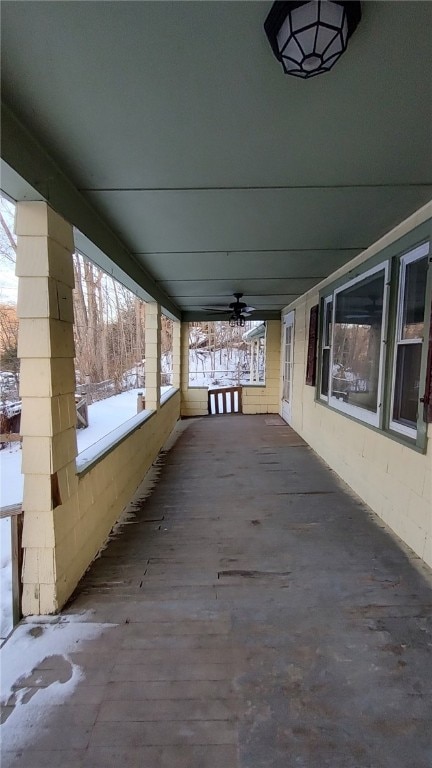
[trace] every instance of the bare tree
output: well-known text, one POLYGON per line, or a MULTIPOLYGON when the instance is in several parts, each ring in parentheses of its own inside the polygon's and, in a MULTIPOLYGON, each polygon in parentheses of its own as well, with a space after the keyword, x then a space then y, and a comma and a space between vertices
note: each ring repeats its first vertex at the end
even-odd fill
POLYGON ((5 304, 0 304, 0 340, 1 366, 2 370, 7 370, 13 373, 17 377, 19 366, 19 362, 17 356, 18 334, 18 320, 15 308, 11 305, 5 304))
POLYGON ((15 264, 16 258, 16 243, 9 226, 2 212, 0 210, 0 223, 7 242, 6 247, 0 240, 0 244, 1 254, 9 261, 13 264, 15 264))
MULTIPOLYGON (((117 391, 138 384, 139 370, 139 386, 143 385, 143 364, 145 333, 145 321, 144 304, 133 294, 80 254, 75 254, 73 258, 75 285, 73 292, 74 314, 74 332, 76 355, 76 367, 78 383, 85 383, 88 376, 91 382, 115 381, 117 391)), ((2 354, 2 367, 18 372, 17 345, 18 322, 13 306, 4 301, 0 308, 0 342, 2 354)), ((4 274, 10 273, 13 284, 12 268, 16 260, 16 240, 13 233, 14 205, 0 197, 0 263, 4 268, 4 274)), ((164 325, 163 339, 169 338, 169 327, 164 325)), ((167 340, 162 342, 164 351, 169 355, 167 340)))

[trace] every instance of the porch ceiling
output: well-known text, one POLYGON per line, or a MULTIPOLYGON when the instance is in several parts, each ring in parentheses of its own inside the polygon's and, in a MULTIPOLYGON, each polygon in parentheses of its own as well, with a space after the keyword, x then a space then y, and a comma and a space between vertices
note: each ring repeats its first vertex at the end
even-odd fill
POLYGON ((2 150, 4 191, 19 199, 34 194, 10 171, 11 167, 83 232, 82 247, 94 258, 100 248, 124 273, 173 312, 200 311, 201 305, 228 302, 234 291, 242 291, 261 316, 280 309, 358 253, 432 197, 431 106, 431 4, 423 2, 363 2, 363 18, 343 57, 332 72, 307 82, 284 76, 270 49, 261 26, 272 3, 262 2, 3 2, 2 6, 2 96, 7 107, 2 150), (13 130, 13 115, 29 132, 13 130), (49 165, 44 151, 57 163, 61 176, 49 165))

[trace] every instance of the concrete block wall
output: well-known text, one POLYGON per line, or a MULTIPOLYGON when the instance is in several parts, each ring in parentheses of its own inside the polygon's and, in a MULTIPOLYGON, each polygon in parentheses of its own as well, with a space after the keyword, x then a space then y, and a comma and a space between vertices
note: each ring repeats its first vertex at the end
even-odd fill
POLYGON ((281 325, 279 320, 272 320, 266 322, 266 363, 265 386, 250 386, 243 387, 242 398, 243 396, 243 411, 245 414, 278 413, 280 406, 280 360, 281 338, 281 325))
POLYGON ((56 508, 63 502, 67 505, 76 485, 75 472, 76 443, 75 424, 75 391, 72 293, 74 282, 72 255, 74 246, 72 227, 44 202, 22 202, 16 208, 17 258, 16 274, 19 278, 18 299, 19 330, 18 353, 21 360, 20 391, 22 402, 21 432, 23 437, 22 470, 24 477, 23 582, 23 613, 50 613, 56 609, 55 584, 57 577, 56 548, 58 537, 56 525, 56 508))
MULTIPOLYGON (((422 454, 398 442, 315 401, 315 388, 305 385, 307 354, 309 313, 312 306, 318 304, 318 290, 310 292, 283 311, 295 309, 293 392, 291 425, 329 465, 389 526, 420 557, 432 567, 432 499, 431 495, 432 475, 432 425, 428 424, 428 439, 427 452, 422 454)), ((432 216, 432 206, 428 205, 411 217, 380 241, 322 283, 322 287, 369 258, 432 216)))
MULTIPOLYGON (((266 342, 266 378, 264 386, 243 386, 242 390, 243 410, 244 414, 277 413, 280 407, 280 367, 281 325, 279 320, 267 321, 266 342)), ((203 416, 208 414, 208 387, 189 387, 189 372, 188 368, 189 358, 189 331, 187 323, 183 323, 181 330, 181 413, 182 417, 197 416, 203 416)))
POLYGON ((176 388, 180 389, 181 385, 181 324, 179 320, 174 320, 172 326, 172 357, 173 371, 172 386, 176 388))
POLYGON ((158 409, 160 405, 161 367, 161 308, 159 304, 155 302, 153 303, 147 303, 145 309, 145 346, 146 368, 146 407, 149 409, 158 409))
POLYGON ((22 607, 24 615, 54 613, 64 605, 158 454, 180 415, 180 395, 178 391, 160 406, 160 306, 150 304, 148 313, 147 366, 150 378, 147 408, 154 408, 153 414, 84 472, 77 474, 77 460, 72 290, 74 283, 72 255, 74 248, 72 227, 44 202, 24 202, 17 205, 16 231, 18 236, 17 255, 19 333, 18 353, 21 360, 20 391, 23 404, 21 426, 23 438, 22 471, 24 475, 23 584, 22 607))
POLYGON ((208 414, 208 391, 207 387, 199 387, 189 388, 189 323, 181 323, 181 368, 180 373, 181 395, 181 417, 204 416, 208 414))
POLYGON ((176 392, 147 420, 128 437, 113 448, 109 453, 86 472, 72 478, 74 492, 66 503, 54 510, 56 539, 55 556, 57 608, 61 607, 72 593, 81 577, 106 539, 111 529, 128 503, 172 431, 180 415, 180 393, 176 392))

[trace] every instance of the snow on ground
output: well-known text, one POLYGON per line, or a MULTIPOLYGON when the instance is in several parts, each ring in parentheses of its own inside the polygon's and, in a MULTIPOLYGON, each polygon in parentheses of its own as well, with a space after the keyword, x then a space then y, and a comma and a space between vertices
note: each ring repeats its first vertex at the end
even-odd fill
MULTIPOLYGON (((77 445, 79 454, 105 437, 137 413, 137 395, 139 391, 145 393, 145 389, 139 387, 92 404, 88 407, 89 417, 89 427, 77 430, 77 445)), ((22 451, 19 443, 11 443, 4 449, 0 451, 0 473, 1 477, 0 492, 0 507, 20 503, 23 497, 23 477, 21 473, 21 461, 22 451)), ((11 585, 12 580, 11 563, 11 551, 10 518, 0 519, 0 544, 1 548, 0 577, 1 616, 0 637, 5 638, 12 628, 12 608, 11 585)), ((172 388, 167 386, 161 388, 162 395, 172 388)))
POLYGON ((28 620, 19 625, 8 641, 0 651, 1 678, 0 687, 0 702, 2 707, 12 707, 4 710, 4 721, 1 727, 2 739, 10 743, 16 739, 20 749, 26 746, 26 738, 34 742, 50 715, 50 707, 65 703, 85 675, 81 667, 70 658, 71 654, 84 649, 86 641, 97 640, 108 630, 117 625, 88 622, 85 615, 78 621, 69 621, 53 619, 33 621, 28 620), (52 668, 56 673, 53 680, 49 683, 40 667, 47 658, 52 659, 52 668))
POLYGON ((20 442, 15 442, 7 445, 5 449, 0 450, 0 470, 1 474, 0 481, 0 506, 7 506, 21 502, 23 495, 23 479, 21 473, 21 458, 22 454, 20 442))
MULTIPOLYGON (((189 349, 189 387, 226 387, 250 384, 250 360, 243 349, 231 349, 223 348, 212 353, 207 349, 189 349)), ((260 384, 263 385, 265 377, 265 360, 263 352, 260 352, 260 384)))
POLYGON ((104 437, 120 425, 134 416, 137 412, 137 393, 146 391, 142 388, 130 390, 92 404, 88 407, 89 425, 86 429, 77 429, 77 434, 78 454, 104 437))

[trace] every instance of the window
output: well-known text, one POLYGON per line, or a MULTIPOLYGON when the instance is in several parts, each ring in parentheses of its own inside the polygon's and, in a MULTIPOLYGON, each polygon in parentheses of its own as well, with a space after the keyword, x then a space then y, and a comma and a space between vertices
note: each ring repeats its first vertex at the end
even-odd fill
POLYGON ((421 380, 425 375, 427 350, 424 345, 429 243, 424 243, 401 255, 394 256, 393 265, 390 257, 343 284, 339 283, 321 299, 320 375, 317 390, 317 397, 332 407, 375 427, 400 434, 422 443, 425 432, 422 427, 423 411, 419 406, 425 383, 421 380), (390 266, 397 277, 390 286, 390 266))
POLYGON ((333 302, 333 295, 325 297, 324 302, 323 322, 322 343, 322 360, 321 375, 320 394, 321 398, 326 400, 328 399, 329 383, 330 359, 331 348, 332 326, 333 302))
POLYGON ((77 419, 77 444, 79 456, 77 466, 81 467, 92 456, 96 455, 107 436, 137 414, 141 407, 141 393, 145 393, 145 304, 125 287, 81 254, 75 253, 73 259, 75 286, 73 293, 77 419))
POLYGON ((424 334, 424 323, 427 269, 428 265, 428 247, 426 243, 401 257, 399 285, 392 390, 391 417, 390 427, 400 433, 416 437, 422 345, 424 334))
POLYGON ((283 400, 289 402, 291 401, 292 381, 293 351, 293 320, 284 322, 285 347, 284 352, 283 392, 283 400))
POLYGON ((228 321, 189 323, 189 387, 220 387, 265 385, 266 337, 266 322, 256 321, 247 321, 244 327, 231 327, 228 321))
POLYGON ((165 393, 173 384, 173 321, 162 313, 161 318, 161 394, 165 393))
MULTIPOLYGON (((328 378, 328 401, 335 407, 357 416, 367 422, 375 425, 379 425, 382 404, 381 383, 384 351, 383 336, 384 330, 385 308, 387 300, 387 273, 388 267, 387 263, 369 271, 362 276, 351 281, 334 292, 333 305, 331 357, 328 378)), ((322 383, 326 386, 325 378, 322 383)))

